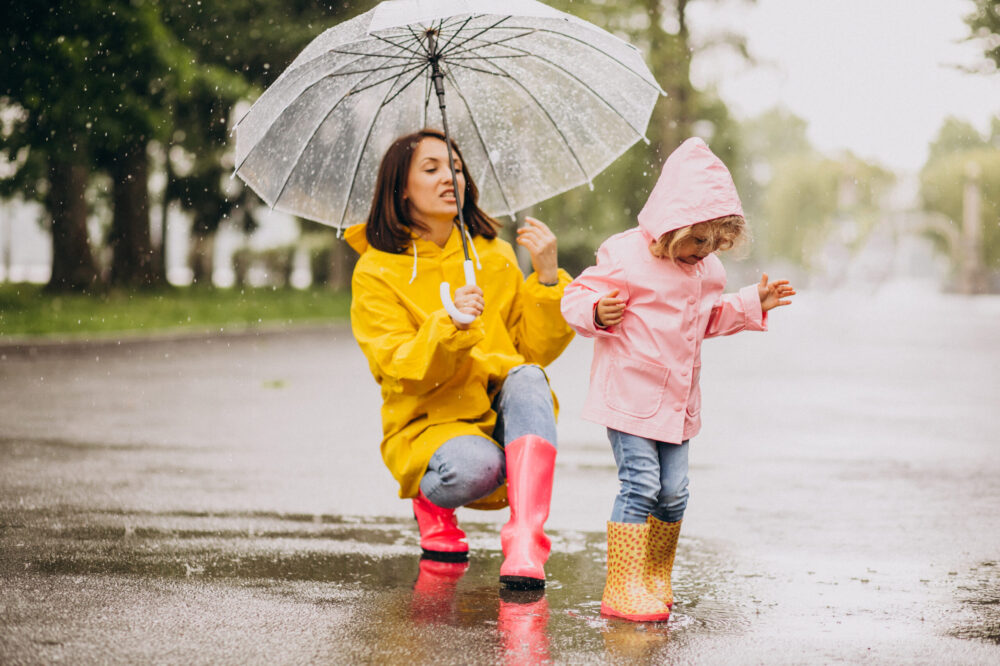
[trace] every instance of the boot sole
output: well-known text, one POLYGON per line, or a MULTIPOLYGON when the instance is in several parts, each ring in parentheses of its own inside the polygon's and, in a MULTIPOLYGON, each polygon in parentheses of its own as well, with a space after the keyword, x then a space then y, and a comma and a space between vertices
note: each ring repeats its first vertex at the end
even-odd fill
POLYGON ((617 611, 602 603, 600 614, 603 616, 614 617, 630 621, 639 622, 665 622, 669 619, 670 613, 634 614, 627 614, 617 611))
POLYGON ((513 590, 526 590, 543 589, 545 586, 545 580, 541 579, 522 576, 500 576, 500 582, 507 588, 513 590))
POLYGON ((465 562, 469 560, 469 555, 468 551, 458 551, 454 552, 442 551, 434 551, 422 549, 422 553, 421 558, 424 559, 442 562, 465 562))

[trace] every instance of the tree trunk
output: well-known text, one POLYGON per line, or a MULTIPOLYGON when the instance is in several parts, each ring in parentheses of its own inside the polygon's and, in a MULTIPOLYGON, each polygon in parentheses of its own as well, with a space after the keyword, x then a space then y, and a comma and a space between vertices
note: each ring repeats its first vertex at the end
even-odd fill
POLYGON ((46 288, 51 291, 85 291, 98 283, 98 269, 91 250, 87 227, 87 206, 84 195, 89 175, 86 167, 61 161, 51 157, 49 167, 49 189, 47 205, 51 218, 52 252, 52 267, 51 276, 46 288))
POLYGON ((214 260, 214 234, 204 234, 192 233, 189 247, 188 262, 192 272, 192 285, 202 285, 210 287, 213 285, 214 260))
POLYGON ((335 239, 330 252, 330 267, 328 285, 331 289, 338 291, 346 290, 350 287, 354 267, 358 256, 343 239, 335 239))
POLYGON ((158 260, 162 268, 163 278, 166 283, 168 273, 167 252, 169 211, 171 201, 170 196, 172 179, 174 175, 170 154, 172 143, 165 143, 164 168, 164 174, 165 180, 163 190, 161 210, 161 221, 159 251, 159 256, 158 260))
POLYGON ((660 0, 646 0, 650 21, 649 43, 651 51, 650 60, 654 75, 668 95, 658 102, 656 117, 659 121, 650 127, 651 141, 660 163, 690 135, 693 116, 694 91, 690 79, 691 48, 686 12, 689 0, 674 0, 670 4, 676 13, 678 27, 677 35, 666 32, 662 26, 663 7, 660 0))
POLYGON ((148 189, 148 159, 144 142, 139 142, 122 152, 112 169, 113 187, 113 218, 109 242, 112 250, 111 285, 133 288, 149 288, 164 285, 163 268, 151 242, 149 194, 148 189))

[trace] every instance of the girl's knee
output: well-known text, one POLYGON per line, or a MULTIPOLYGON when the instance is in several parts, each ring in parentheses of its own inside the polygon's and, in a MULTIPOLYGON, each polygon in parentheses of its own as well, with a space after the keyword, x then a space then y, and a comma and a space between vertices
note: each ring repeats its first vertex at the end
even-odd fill
POLYGON ((651 480, 643 480, 640 476, 620 485, 620 496, 627 506, 635 508, 645 514, 652 512, 657 506, 659 486, 651 480))
POLYGON ((665 522, 675 522, 681 519, 685 511, 689 495, 686 483, 682 488, 677 489, 673 492, 667 493, 661 493, 656 503, 655 511, 651 511, 655 517, 665 522))

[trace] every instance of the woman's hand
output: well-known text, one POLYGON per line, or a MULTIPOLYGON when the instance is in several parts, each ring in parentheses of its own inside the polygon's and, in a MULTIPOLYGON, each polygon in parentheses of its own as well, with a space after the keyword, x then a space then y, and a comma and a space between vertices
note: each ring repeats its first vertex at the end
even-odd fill
POLYGON ((792 304, 790 300, 781 300, 796 294, 794 288, 790 285, 788 280, 781 280, 769 283, 766 272, 758 285, 758 292, 760 299, 762 312, 765 312, 776 307, 792 304))
MULTIPOLYGON (((463 313, 478 317, 484 312, 484 297, 482 289, 475 285, 466 285, 456 289, 454 297, 454 304, 459 311, 463 313)), ((462 324, 452 319, 455 326, 460 330, 468 330, 472 324, 462 324)))
POLYGON ((534 270, 540 283, 555 284, 559 281, 558 270, 557 243, 556 237, 544 223, 532 217, 526 217, 524 225, 517 230, 517 243, 528 250, 534 270))
POLYGON ((601 328, 605 328, 619 324, 623 319, 626 305, 624 300, 617 298, 619 290, 614 288, 599 300, 595 309, 595 314, 594 319, 597 326, 601 328))

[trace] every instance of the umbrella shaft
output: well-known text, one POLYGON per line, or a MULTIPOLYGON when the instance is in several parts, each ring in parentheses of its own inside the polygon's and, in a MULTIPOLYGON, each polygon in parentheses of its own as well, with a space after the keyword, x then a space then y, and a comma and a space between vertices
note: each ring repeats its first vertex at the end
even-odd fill
POLYGON ((454 159, 447 120, 445 104, 443 79, 444 77, 439 65, 440 54, 437 50, 437 43, 435 37, 435 31, 427 31, 429 61, 432 69, 431 77, 434 84, 436 94, 438 98, 449 161, 449 167, 456 194, 456 204, 460 235, 465 261, 470 261, 470 256, 466 236, 466 225, 463 212, 464 198, 465 192, 458 193, 457 182, 457 175, 454 165, 454 159))

